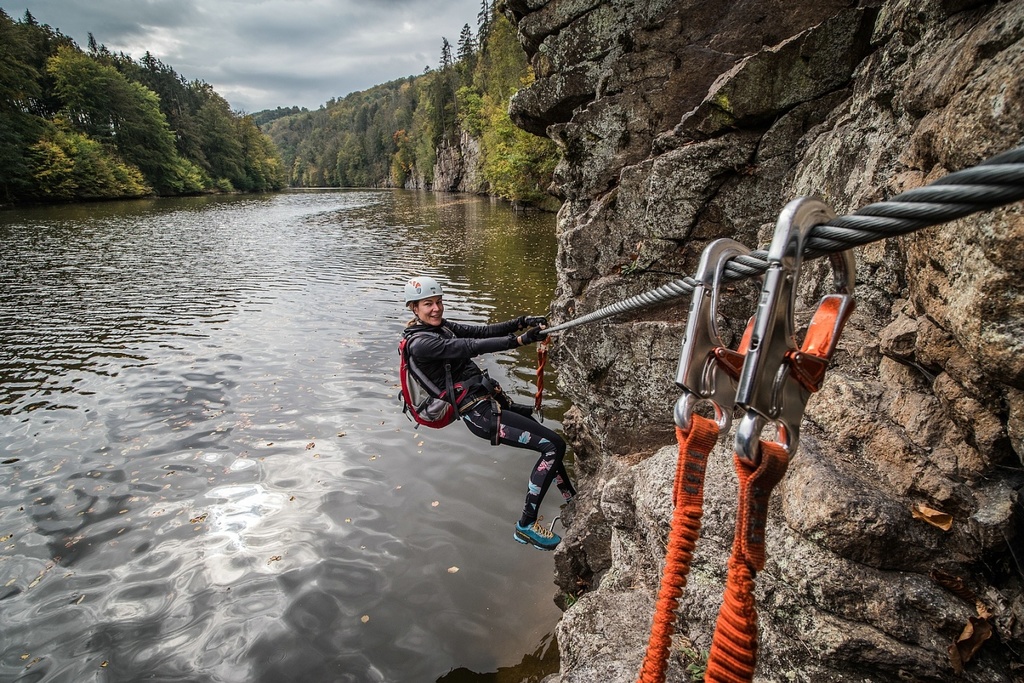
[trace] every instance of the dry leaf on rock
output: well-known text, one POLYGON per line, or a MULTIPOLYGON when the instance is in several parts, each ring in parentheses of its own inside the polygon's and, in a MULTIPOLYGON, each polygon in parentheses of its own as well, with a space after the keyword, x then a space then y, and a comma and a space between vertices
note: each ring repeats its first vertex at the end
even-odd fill
POLYGON ((957 641, 949 646, 949 654, 951 665, 957 674, 963 673, 965 664, 971 660, 983 644, 992 634, 992 627, 986 618, 970 617, 957 641))
POLYGON ((936 510, 920 503, 916 503, 912 509, 912 516, 916 519, 924 521, 931 525, 946 531, 951 530, 953 519, 952 515, 936 510))
POLYGON ((447 572, 451 574, 457 573, 460 569, 456 566, 453 566, 448 568, 447 572))
POLYGON ((948 590, 969 604, 974 604, 977 599, 976 595, 966 584, 963 578, 956 576, 937 568, 933 568, 929 573, 929 577, 938 585, 948 590))

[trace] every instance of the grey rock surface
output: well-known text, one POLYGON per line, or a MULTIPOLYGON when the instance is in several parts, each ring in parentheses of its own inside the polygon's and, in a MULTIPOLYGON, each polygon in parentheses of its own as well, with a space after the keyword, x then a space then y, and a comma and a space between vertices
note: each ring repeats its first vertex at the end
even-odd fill
MULTIPOLYGON (((555 178, 563 205, 558 217, 559 281, 552 312, 563 321, 694 272, 704 245, 723 235, 763 248, 780 209, 793 197, 816 194, 843 215, 1024 143, 1024 1, 945 0, 848 3, 790 0, 707 3, 618 0, 507 0, 505 13, 515 21, 538 79, 514 98, 509 111, 519 126, 554 139, 564 153, 555 178)), ((768 564, 757 578, 760 646, 758 681, 1020 681, 1024 675, 1024 504, 1024 217, 1018 204, 857 249, 857 306, 824 385, 807 407, 799 449, 773 498, 768 529, 768 564), (948 650, 978 610, 988 611, 994 634, 957 675, 948 650), (921 505, 952 516, 948 532, 914 517, 921 505), (942 576, 962 580, 956 592, 942 576)), ((564 421, 582 484, 565 541, 556 554, 557 601, 567 609, 557 632, 562 659, 557 681, 634 681, 644 652, 667 536, 676 453, 672 431, 675 371, 688 303, 681 301, 561 334, 555 348, 563 390, 575 405, 564 421)), ((736 481, 725 439, 709 466, 703 533, 680 607, 670 680, 685 680, 688 657, 708 649, 721 598, 734 521, 736 481)), ((756 301, 755 285, 740 282, 724 298, 721 314, 727 342, 737 339, 756 301)), ((807 263, 799 288, 802 319, 829 286, 828 265, 807 263)))

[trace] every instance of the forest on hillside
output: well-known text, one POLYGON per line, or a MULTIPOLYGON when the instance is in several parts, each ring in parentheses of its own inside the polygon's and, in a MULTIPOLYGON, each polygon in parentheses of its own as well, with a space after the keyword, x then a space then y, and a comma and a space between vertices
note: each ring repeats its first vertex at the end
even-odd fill
POLYGON ((404 186, 410 178, 432 181, 437 149, 457 145, 463 132, 479 140, 482 160, 482 173, 490 193, 510 200, 535 201, 544 196, 559 155, 554 143, 521 130, 510 121, 506 109, 513 94, 532 80, 532 71, 513 27, 491 0, 482 0, 475 34, 467 22, 455 46, 443 38, 438 68, 427 68, 423 74, 392 81, 327 103, 317 111, 285 112, 261 112, 263 129, 273 140, 282 154, 290 185, 296 186, 404 186))
POLYGON ((122 53, 114 54, 91 38, 86 52, 57 29, 37 22, 29 11, 17 22, 0 9, 0 204, 33 201, 61 201, 239 191, 280 190, 287 182, 280 156, 270 139, 261 132, 253 117, 232 112, 229 103, 204 82, 186 79, 148 53, 137 61, 122 53))

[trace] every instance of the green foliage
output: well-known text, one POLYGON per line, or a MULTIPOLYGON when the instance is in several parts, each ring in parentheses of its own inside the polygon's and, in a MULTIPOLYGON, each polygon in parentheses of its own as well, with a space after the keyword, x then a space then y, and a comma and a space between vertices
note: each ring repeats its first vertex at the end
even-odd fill
POLYGON ((35 198, 53 200, 92 199, 142 196, 152 192, 138 168, 122 161, 110 154, 109 149, 87 136, 72 130, 66 125, 58 125, 51 127, 42 138, 30 147, 30 171, 35 185, 35 198))
POLYGON ((259 127, 281 118, 309 111, 304 108, 294 106, 285 108, 279 107, 273 110, 264 110, 251 115, 255 124, 259 127))
MULTIPOLYGON (((319 109, 277 119, 266 125, 265 130, 281 152, 290 184, 304 186, 377 186, 389 182, 393 167, 393 156, 399 152, 397 131, 414 131, 414 113, 424 93, 423 84, 414 78, 403 78, 354 93, 319 109)), ((413 156, 412 164, 419 163, 413 156)), ((408 158, 399 162, 408 164, 408 158)))
POLYGON ((402 186, 411 178, 432 179, 438 147, 456 143, 463 132, 480 139, 485 178, 494 193, 511 200, 550 203, 546 190, 559 155, 552 141, 526 133, 512 124, 507 114, 510 98, 532 75, 513 27, 490 0, 482 0, 476 38, 468 25, 463 26, 455 57, 449 40, 442 39, 439 66, 420 75, 390 82, 327 103, 321 110, 267 117, 265 129, 281 151, 291 184, 307 186, 402 186))
POLYGON ((211 191, 259 191, 281 189, 287 179, 278 151, 252 118, 231 111, 227 102, 206 83, 186 80, 148 53, 138 62, 123 54, 113 54, 90 38, 88 53, 81 51, 72 40, 49 26, 38 24, 27 11, 24 21, 15 22, 0 8, 0 202, 134 197, 144 194, 190 194, 211 191))
POLYGON ((32 175, 36 182, 37 190, 43 197, 55 199, 69 199, 75 196, 76 185, 73 178, 74 162, 58 144, 45 140, 40 140, 31 147, 31 161, 32 175))
POLYGON ((514 28, 504 16, 499 14, 490 24, 488 40, 474 79, 474 85, 482 94, 482 117, 486 121, 481 139, 481 146, 484 159, 483 177, 491 184, 493 192, 507 199, 539 203, 547 197, 546 190, 558 159, 557 149, 551 140, 527 133, 513 124, 507 114, 508 104, 513 94, 529 83, 532 76, 523 51, 517 40, 514 28))
POLYGON ((459 122, 463 130, 468 132, 475 137, 479 137, 483 132, 486 122, 484 115, 484 100, 478 91, 468 86, 462 86, 456 93, 459 112, 459 122))
POLYGON ((477 69, 474 73, 473 85, 480 93, 490 95, 494 100, 508 103, 514 93, 523 86, 523 80, 532 74, 527 62, 525 53, 519 43, 513 26, 503 15, 497 14, 491 24, 489 30, 489 36, 480 57, 477 69))
POLYGON ((557 151, 552 140, 535 136, 515 126, 508 117, 506 103, 493 101, 489 95, 484 95, 482 113, 486 123, 480 140, 484 160, 483 175, 490 185, 493 193, 506 199, 535 203, 543 201, 557 161, 557 151))
POLYGON ((704 681, 709 653, 706 651, 697 651, 688 640, 687 642, 681 648, 682 660, 691 683, 699 683, 704 681))

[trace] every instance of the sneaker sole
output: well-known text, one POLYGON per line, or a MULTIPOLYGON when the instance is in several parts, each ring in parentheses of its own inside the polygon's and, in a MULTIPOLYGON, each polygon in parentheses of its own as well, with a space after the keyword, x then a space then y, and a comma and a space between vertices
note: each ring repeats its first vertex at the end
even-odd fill
POLYGON ((523 538, 517 533, 519 532, 514 532, 514 540, 521 544, 527 545, 531 545, 536 548, 540 550, 547 551, 553 551, 557 546, 557 544, 553 546, 547 547, 539 545, 528 538, 523 538))

